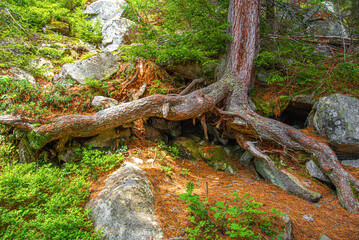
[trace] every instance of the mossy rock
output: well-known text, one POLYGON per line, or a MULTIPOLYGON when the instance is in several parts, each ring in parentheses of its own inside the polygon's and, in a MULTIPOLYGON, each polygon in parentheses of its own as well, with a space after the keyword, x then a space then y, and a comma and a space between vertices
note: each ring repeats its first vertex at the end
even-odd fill
POLYGON ((180 156, 186 159, 194 160, 197 159, 201 158, 201 157, 198 151, 198 147, 197 143, 200 139, 196 137, 189 138, 187 137, 178 137, 173 143, 174 146, 178 148, 180 156))
POLYGON ((70 29, 69 24, 64 22, 58 21, 52 21, 51 23, 46 26, 46 29, 54 32, 59 33, 63 35, 68 36, 70 35, 70 29))
POLYGON ((222 171, 230 173, 234 173, 237 169, 234 164, 230 155, 220 146, 216 145, 212 145, 209 143, 204 141, 197 137, 190 137, 192 138, 185 137, 181 137, 175 140, 173 144, 178 148, 181 156, 187 159, 202 159, 210 166, 219 171, 222 171))

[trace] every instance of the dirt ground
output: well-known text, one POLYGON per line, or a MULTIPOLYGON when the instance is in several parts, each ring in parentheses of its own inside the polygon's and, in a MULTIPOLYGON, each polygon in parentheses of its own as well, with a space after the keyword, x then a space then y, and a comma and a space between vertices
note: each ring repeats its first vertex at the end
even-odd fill
MULTIPOLYGON (((322 197, 318 203, 311 203, 289 194, 283 190, 267 181, 259 178, 254 173, 237 163, 239 171, 233 174, 216 171, 200 159, 193 161, 175 158, 163 150, 155 143, 143 140, 130 142, 124 161, 133 162, 132 157, 137 157, 143 159, 145 163, 138 165, 147 173, 148 181, 155 195, 156 201, 155 212, 164 234, 165 239, 173 239, 185 236, 185 228, 189 225, 188 215, 185 211, 187 207, 185 201, 179 198, 179 194, 186 192, 186 186, 188 182, 194 183, 194 192, 199 195, 200 200, 204 201, 207 195, 206 184, 208 184, 208 193, 209 203, 226 200, 225 195, 237 191, 241 193, 249 193, 255 201, 263 203, 261 210, 268 212, 272 208, 276 208, 289 215, 293 222, 295 239, 301 240, 320 239, 321 234, 325 234, 332 240, 359 239, 359 214, 350 213, 342 208, 335 194, 325 185, 316 180, 301 178, 310 188, 321 193, 322 197), (302 215, 312 215, 313 221, 305 220, 302 215), (166 166, 171 168, 170 172, 165 173, 161 166, 166 166), (154 163, 146 163, 147 159, 155 159, 154 163), (183 169, 187 169, 188 174, 183 174, 183 169)), ((93 198, 101 188, 102 184, 108 174, 99 178, 92 186, 93 198)), ((349 167, 344 167, 358 178, 359 174, 357 169, 349 167)))

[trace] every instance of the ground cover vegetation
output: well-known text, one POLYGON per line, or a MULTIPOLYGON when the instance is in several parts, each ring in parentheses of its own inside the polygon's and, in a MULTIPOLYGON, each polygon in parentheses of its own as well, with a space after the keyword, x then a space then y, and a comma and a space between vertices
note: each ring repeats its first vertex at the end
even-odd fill
MULTIPOLYGON (((82 13, 87 1, 15 1, 8 0, 0 2, 0 19, 3 24, 0 33, 0 48, 1 64, 0 88, 1 96, 0 109, 1 115, 9 114, 46 120, 36 122, 35 127, 40 126, 56 116, 66 114, 91 114, 97 111, 90 106, 90 101, 96 94, 131 100, 129 93, 118 95, 119 89, 118 84, 135 74, 137 57, 147 58, 157 63, 167 63, 172 64, 193 61, 205 65, 216 62, 219 56, 226 52, 228 43, 235 39, 226 30, 231 26, 227 21, 229 1, 217 1, 213 3, 205 0, 191 1, 144 1, 130 0, 126 12, 126 16, 137 23, 138 34, 132 45, 124 47, 119 54, 123 54, 124 66, 117 75, 100 83, 88 80, 86 85, 66 89, 61 86, 51 86, 43 73, 31 65, 31 60, 37 57, 49 57, 57 70, 62 64, 74 61, 90 55, 78 46, 76 54, 69 52, 63 53, 54 43, 65 42, 71 45, 81 45, 80 39, 95 44, 100 43, 99 28, 89 24, 82 13), (25 81, 15 81, 8 76, 9 68, 18 66, 33 73, 42 82, 36 87, 25 81), (56 20, 69 25, 70 39, 49 31, 45 34, 40 30, 56 20), (50 44, 46 47, 41 47, 41 43, 50 44)), ((67 164, 49 163, 45 157, 31 163, 17 163, 18 157, 16 147, 20 140, 7 138, 2 144, 0 155, 1 167, 0 183, 1 237, 11 239, 36 238, 47 239, 55 228, 58 235, 51 237, 62 240, 65 236, 73 238, 96 238, 100 235, 93 231, 84 211, 81 207, 88 195, 89 179, 95 178, 102 172, 107 171, 119 165, 122 160, 121 152, 107 153, 84 148, 77 151, 81 162, 67 164)), ((254 62, 257 73, 264 71, 268 74, 266 82, 258 84, 249 93, 264 116, 272 117, 280 114, 291 95, 302 93, 312 93, 317 96, 338 92, 358 96, 359 73, 358 54, 355 50, 356 42, 354 41, 348 51, 343 53, 340 47, 331 60, 314 52, 313 39, 296 39, 287 24, 295 25, 295 21, 277 21, 279 33, 274 37, 270 14, 266 12, 262 16, 260 51, 254 62), (264 94, 272 96, 272 106, 261 106, 264 94)), ((215 224, 218 229, 227 235, 237 237, 259 238, 262 234, 270 236, 270 222, 266 216, 261 219, 256 215, 265 215, 263 211, 255 210, 260 204, 239 196, 234 196, 238 201, 246 202, 240 209, 222 202, 205 210, 214 214, 210 217, 201 218, 196 211, 205 205, 192 194, 193 185, 189 184, 187 195, 181 195, 190 205, 192 228, 187 229, 188 235, 194 239, 207 232, 199 231, 215 224), (250 212, 244 218, 248 222, 241 222, 239 216, 246 211, 250 212), (232 214, 236 215, 230 219, 224 217, 232 214), (255 226, 255 231, 251 230, 251 226, 255 226)), ((172 80, 168 82, 157 79, 149 89, 152 94, 179 93, 172 88, 179 84, 172 80)), ((353 10, 343 17, 345 25, 351 29, 353 34, 358 32, 358 23, 353 10)), ((170 180, 174 167, 163 162, 162 170, 170 180)), ((354 3, 344 1, 339 3, 342 11, 356 7, 354 3)), ((12 127, 1 128, 6 136, 17 132, 12 127)), ((321 2, 302 5, 303 11, 308 10, 321 2)), ((284 3, 277 3, 276 8, 279 12, 284 3)), ((168 148, 173 155, 178 154, 175 148, 168 148)), ((180 171, 184 176, 189 174, 187 168, 180 171)), ((18 136, 25 136, 27 132, 21 131, 18 136)), ((264 2, 262 12, 268 11, 264 2)), ((181 120, 174 115, 173 120, 181 120)))

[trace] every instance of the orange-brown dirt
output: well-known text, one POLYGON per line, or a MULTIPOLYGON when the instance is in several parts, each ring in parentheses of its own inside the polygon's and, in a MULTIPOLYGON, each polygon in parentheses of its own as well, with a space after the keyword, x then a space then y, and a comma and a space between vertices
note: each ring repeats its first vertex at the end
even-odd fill
MULTIPOLYGON (((276 208, 289 215, 293 222, 295 239, 301 240, 318 239, 323 233, 333 240, 359 239, 359 214, 351 213, 342 208, 335 194, 325 185, 315 180, 296 175, 300 180, 305 182, 311 189, 321 193, 322 197, 318 203, 311 203, 289 194, 283 190, 267 181, 259 178, 249 170, 240 165, 237 160, 238 173, 232 174, 216 171, 200 159, 192 161, 172 157, 155 143, 143 140, 134 140, 129 143, 124 161, 133 162, 132 157, 138 157, 145 161, 139 166, 146 172, 148 180, 156 199, 155 212, 164 234, 165 239, 185 236, 184 229, 190 224, 186 210, 187 206, 183 199, 179 199, 179 194, 186 192, 186 186, 188 182, 194 183, 194 192, 199 195, 201 202, 206 199, 206 182, 209 186, 208 195, 210 204, 219 201, 226 201, 225 195, 235 191, 246 193, 253 197, 255 201, 263 203, 261 210, 268 212, 272 208, 276 208), (167 176, 160 166, 171 166, 171 172, 167 176), (313 215, 313 222, 304 219, 302 215, 313 215), (183 174, 182 168, 189 169, 188 174, 183 174), (152 163, 147 163, 146 160, 151 158, 156 160, 152 163)), ((91 198, 96 196, 103 186, 103 181, 111 173, 107 173, 99 178, 91 187, 92 194, 91 198)), ((359 173, 357 168, 344 167, 358 178, 359 173)), ((283 224, 278 221, 278 225, 283 224)))

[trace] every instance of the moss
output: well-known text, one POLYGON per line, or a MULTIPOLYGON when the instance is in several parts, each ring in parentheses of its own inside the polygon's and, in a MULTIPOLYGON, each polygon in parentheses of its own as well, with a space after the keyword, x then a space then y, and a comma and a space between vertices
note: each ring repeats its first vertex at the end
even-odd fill
POLYGON ((36 130, 33 130, 33 131, 27 134, 26 137, 26 138, 28 142, 30 147, 35 150, 38 150, 42 148, 52 136, 51 134, 47 133, 44 135, 39 134, 36 130))
POLYGON ((355 198, 359 198, 359 194, 358 191, 355 190, 353 182, 350 180, 349 179, 350 183, 350 186, 352 190, 353 194, 355 198))

